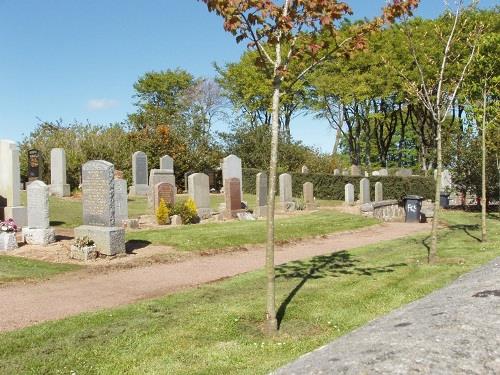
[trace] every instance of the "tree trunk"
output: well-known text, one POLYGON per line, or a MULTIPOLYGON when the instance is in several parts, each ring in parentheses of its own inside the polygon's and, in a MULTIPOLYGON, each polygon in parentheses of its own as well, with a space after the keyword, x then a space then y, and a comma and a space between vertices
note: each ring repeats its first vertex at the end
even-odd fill
POLYGON ((482 242, 487 242, 487 233, 486 214, 488 202, 486 191, 486 115, 487 95, 486 88, 483 93, 483 113, 482 136, 482 188, 481 209, 482 213, 481 215, 482 219, 481 222, 482 242))
POLYGON ((441 179, 442 169, 442 152, 441 129, 441 124, 442 123, 438 122, 437 127, 437 135, 436 139, 437 143, 436 152, 437 165, 436 184, 435 196, 434 209, 434 215, 432 224, 431 239, 431 244, 428 255, 428 263, 434 263, 437 258, 437 237, 439 216, 440 204, 441 179))
POLYGON ((279 115, 281 79, 276 77, 274 83, 274 89, 272 101, 272 127, 271 150, 269 172, 268 209, 267 218, 267 233, 266 256, 267 295, 266 302, 266 308, 267 330, 271 334, 277 331, 277 325, 275 301, 275 282, 274 247, 275 228, 274 223, 275 200, 276 188, 276 174, 278 154, 279 126, 279 115))

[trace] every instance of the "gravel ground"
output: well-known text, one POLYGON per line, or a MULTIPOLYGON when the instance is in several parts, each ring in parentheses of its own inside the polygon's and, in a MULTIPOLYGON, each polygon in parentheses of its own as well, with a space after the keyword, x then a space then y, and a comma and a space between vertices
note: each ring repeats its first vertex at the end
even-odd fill
POLYGON ((278 370, 274 374, 438 374, 500 374, 500 257, 488 264, 461 277, 452 284, 421 299, 405 306, 356 330, 278 370))

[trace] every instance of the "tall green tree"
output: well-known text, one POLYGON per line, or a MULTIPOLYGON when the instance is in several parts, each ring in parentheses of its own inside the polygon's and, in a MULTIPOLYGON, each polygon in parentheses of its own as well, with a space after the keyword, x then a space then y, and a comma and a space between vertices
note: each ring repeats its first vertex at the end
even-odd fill
POLYGON ((249 47, 257 51, 258 55, 257 64, 267 76, 272 97, 270 106, 272 119, 271 148, 269 170, 269 180, 266 259, 267 291, 267 327, 270 332, 274 332, 278 329, 276 316, 275 297, 274 248, 274 213, 276 182, 276 170, 278 157, 279 121, 284 82, 290 90, 317 66, 343 49, 347 53, 365 46, 364 34, 388 21, 393 21, 397 16, 409 11, 418 4, 418 0, 397 1, 384 11, 384 19, 378 19, 374 22, 361 24, 355 34, 344 39, 337 39, 338 21, 352 12, 347 3, 336 1, 312 0, 307 1, 297 0, 272 1, 248 0, 203 0, 209 11, 214 11, 224 19, 224 28, 235 36, 237 41, 250 40, 249 47), (290 74, 290 68, 292 62, 302 65, 299 74, 290 74), (330 33, 331 39, 320 38, 321 33, 330 33))

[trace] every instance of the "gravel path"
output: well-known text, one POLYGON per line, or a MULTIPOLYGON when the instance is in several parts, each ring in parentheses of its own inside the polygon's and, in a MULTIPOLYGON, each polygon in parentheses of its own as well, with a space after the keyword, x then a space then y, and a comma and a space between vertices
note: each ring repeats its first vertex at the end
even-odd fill
POLYGON ((449 286, 397 310, 323 347, 276 371, 275 375, 312 374, 500 374, 500 257, 485 266, 461 277, 449 286))
MULTIPOLYGON (((34 284, 15 283, 0 287, 0 331, 8 331, 45 321, 59 319, 80 313, 118 306, 149 298, 161 296, 194 286, 262 268, 265 262, 263 246, 259 246, 243 251, 207 256, 195 256, 179 263, 157 264, 149 266, 118 270, 95 274, 83 272, 78 272, 56 276, 51 279, 34 284)), ((314 239, 277 247, 275 257, 278 264, 349 249, 382 241, 394 239, 429 230, 429 224, 384 223, 379 225, 351 232, 333 234, 320 239, 314 239)))

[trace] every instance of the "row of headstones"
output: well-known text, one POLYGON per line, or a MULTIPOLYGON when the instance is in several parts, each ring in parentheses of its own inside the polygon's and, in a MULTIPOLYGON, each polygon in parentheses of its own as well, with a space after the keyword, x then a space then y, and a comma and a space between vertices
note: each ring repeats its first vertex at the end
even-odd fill
MULTIPOLYGON (((360 204, 365 204, 371 202, 370 193, 370 182, 368 178, 364 178, 360 180, 360 191, 359 198, 360 204)), ((355 189, 353 184, 349 183, 345 185, 345 203, 348 205, 355 205, 355 189)), ((379 181, 375 183, 375 202, 383 201, 383 183, 379 181)))

